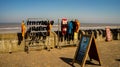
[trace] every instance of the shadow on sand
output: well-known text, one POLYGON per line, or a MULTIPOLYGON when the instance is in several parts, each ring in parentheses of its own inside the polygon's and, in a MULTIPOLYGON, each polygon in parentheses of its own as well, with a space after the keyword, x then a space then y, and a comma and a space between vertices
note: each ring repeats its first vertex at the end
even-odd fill
MULTIPOLYGON (((60 57, 60 59, 64 61, 66 63, 73 67, 75 67, 72 63, 73 59, 64 57, 60 57)), ((89 59, 88 61, 87 59, 86 64, 91 65, 95 65, 99 66, 99 64, 92 63, 89 59)), ((79 62, 75 62, 79 64, 81 63, 79 62)))
POLYGON ((120 59, 115 59, 116 61, 120 61, 120 59))
POLYGON ((73 59, 70 58, 60 57, 61 60, 73 67, 76 67, 73 65, 72 64, 73 59))
POLYGON ((100 64, 96 64, 90 61, 91 60, 86 60, 86 64, 91 65, 95 65, 100 66, 100 64))

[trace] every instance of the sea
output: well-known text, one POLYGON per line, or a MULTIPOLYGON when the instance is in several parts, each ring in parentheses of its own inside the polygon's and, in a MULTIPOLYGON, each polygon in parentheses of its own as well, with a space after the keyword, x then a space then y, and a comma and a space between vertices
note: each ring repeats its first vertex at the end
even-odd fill
MULTIPOLYGON (((21 31, 21 23, 0 23, 0 33, 20 33, 21 31)), ((103 28, 107 26, 113 27, 112 26, 116 27, 120 27, 120 23, 114 23, 116 24, 110 23, 81 23, 80 28, 83 29, 90 29, 101 28, 105 29, 103 28)), ((52 31, 57 31, 58 29, 58 23, 54 23, 53 28, 52 26, 52 31)), ((59 29, 61 28, 60 26, 59 29)))

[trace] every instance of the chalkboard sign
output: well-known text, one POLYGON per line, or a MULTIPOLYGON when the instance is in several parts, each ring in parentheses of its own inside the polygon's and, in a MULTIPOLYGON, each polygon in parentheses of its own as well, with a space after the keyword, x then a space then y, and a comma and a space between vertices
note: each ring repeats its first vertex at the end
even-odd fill
POLYGON ((81 67, 84 67, 87 57, 89 56, 90 60, 94 59, 94 60, 98 61, 101 66, 101 61, 100 61, 97 49, 94 37, 93 35, 82 35, 81 39, 79 43, 75 54, 74 59, 72 63, 73 65, 75 61, 78 61, 81 65, 81 67))
POLYGON ((78 51, 75 59, 81 62, 82 62, 83 59, 85 55, 87 49, 87 45, 88 46, 90 41, 90 37, 88 36, 83 36, 81 40, 81 43, 79 43, 78 51))

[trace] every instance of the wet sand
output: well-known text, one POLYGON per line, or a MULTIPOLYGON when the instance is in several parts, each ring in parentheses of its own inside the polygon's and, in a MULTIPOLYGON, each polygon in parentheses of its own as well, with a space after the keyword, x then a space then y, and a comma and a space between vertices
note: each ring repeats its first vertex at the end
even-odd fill
MULTIPOLYGON (((56 49, 58 48, 51 49, 51 51, 44 50, 36 51, 30 51, 30 53, 28 54, 25 52, 16 52, 11 54, 7 53, 0 54, 0 67, 72 67, 71 64, 72 61, 74 57, 76 49, 76 47, 64 47, 61 49, 56 49)), ((120 67, 120 40, 113 40, 115 41, 108 42, 100 41, 102 42, 97 42, 97 45, 99 54, 102 64, 102 66, 99 66, 97 62, 93 60, 94 61, 90 63, 86 63, 85 67, 120 67)), ((74 65, 75 67, 79 67, 81 66, 77 63, 74 63, 74 65)), ((89 59, 90 58, 86 59, 89 60, 89 59)))

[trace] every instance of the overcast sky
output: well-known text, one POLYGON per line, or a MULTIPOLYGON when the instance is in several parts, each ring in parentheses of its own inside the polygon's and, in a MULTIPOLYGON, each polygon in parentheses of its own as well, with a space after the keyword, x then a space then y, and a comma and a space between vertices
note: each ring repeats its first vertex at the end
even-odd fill
POLYGON ((0 0, 0 22, 21 22, 22 20, 26 20, 28 18, 46 18, 56 20, 59 18, 75 18, 80 20, 82 24, 83 23, 120 23, 120 0, 0 0))

